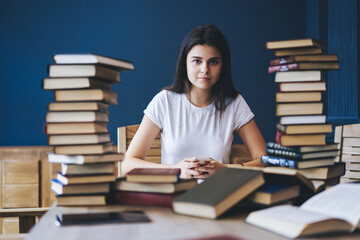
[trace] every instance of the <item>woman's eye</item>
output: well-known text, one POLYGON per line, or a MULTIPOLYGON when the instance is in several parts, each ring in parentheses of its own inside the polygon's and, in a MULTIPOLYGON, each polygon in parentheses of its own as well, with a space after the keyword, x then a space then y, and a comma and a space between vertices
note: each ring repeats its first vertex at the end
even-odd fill
POLYGON ((213 60, 209 62, 211 63, 210 64, 212 65, 216 65, 220 62, 216 60, 213 60))
POLYGON ((196 59, 194 59, 193 62, 197 64, 201 62, 200 60, 196 59))

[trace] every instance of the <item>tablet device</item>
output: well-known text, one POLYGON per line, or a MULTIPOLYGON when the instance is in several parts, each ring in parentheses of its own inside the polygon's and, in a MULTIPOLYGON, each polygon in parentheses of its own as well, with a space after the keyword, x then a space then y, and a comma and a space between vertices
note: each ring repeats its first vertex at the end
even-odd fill
POLYGON ((55 225, 59 226, 74 225, 83 225, 96 224, 119 223, 132 223, 149 222, 151 221, 143 211, 121 211, 117 212, 106 212, 84 213, 78 213, 60 214, 56 215, 55 225))

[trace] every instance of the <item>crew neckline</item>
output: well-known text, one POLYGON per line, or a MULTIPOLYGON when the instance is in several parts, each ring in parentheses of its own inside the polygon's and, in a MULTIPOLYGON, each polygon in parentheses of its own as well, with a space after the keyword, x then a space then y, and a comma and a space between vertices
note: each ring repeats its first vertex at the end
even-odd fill
POLYGON ((183 95, 183 101, 189 106, 192 111, 199 112, 214 112, 215 110, 215 105, 214 100, 207 106, 203 107, 199 107, 194 105, 187 97, 185 93, 181 95, 183 95))

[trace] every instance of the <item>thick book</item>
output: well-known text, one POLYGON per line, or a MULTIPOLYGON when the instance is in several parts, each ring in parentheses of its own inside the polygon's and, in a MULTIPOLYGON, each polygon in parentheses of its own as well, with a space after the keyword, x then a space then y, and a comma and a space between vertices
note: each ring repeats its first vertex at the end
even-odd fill
POLYGON ((276 142, 284 146, 301 146, 322 145, 326 145, 326 134, 303 134, 293 135, 285 134, 281 131, 277 131, 276 134, 276 142))
POLYGON ((121 71, 128 70, 133 70, 135 69, 133 63, 130 61, 125 60, 121 59, 104 56, 95 54, 57 54, 53 56, 54 61, 58 64, 98 64, 117 69, 121 71))
POLYGON ((68 77, 66 78, 43 78, 42 83, 42 89, 47 90, 71 89, 96 88, 97 88, 109 90, 111 89, 111 83, 105 82, 103 80, 99 79, 86 77, 80 78, 74 78, 68 77))
POLYGON ((299 170, 300 173, 306 177, 310 179, 314 179, 323 180, 338 177, 344 175, 345 171, 345 164, 343 163, 336 163, 333 165, 321 167, 318 167, 309 169, 305 169, 299 170))
POLYGON ((275 75, 275 82, 279 83, 282 82, 313 82, 322 81, 322 74, 320 70, 313 70, 309 71, 301 71, 281 72, 277 72, 275 75))
POLYGON ((298 197, 300 193, 300 186, 298 185, 282 184, 265 184, 262 186, 246 198, 247 201, 254 203, 265 205, 270 205, 275 204, 291 199, 298 197))
POLYGON ((342 161, 346 163, 349 162, 353 162, 360 163, 360 155, 356 155, 342 154, 341 159, 342 161))
POLYGON ((342 143, 343 147, 360 147, 360 136, 358 137, 345 137, 342 139, 342 143))
POLYGON ((108 123, 89 122, 87 123, 47 123, 45 126, 44 130, 46 134, 51 135, 73 134, 82 134, 103 133, 108 133, 107 125, 108 123))
POLYGON ((55 154, 76 155, 81 155, 102 154, 109 153, 113 152, 113 146, 111 142, 107 142, 109 143, 94 144, 88 145, 67 145, 55 146, 54 148, 54 152, 55 154))
POLYGON ((225 167, 220 169, 201 183, 180 196, 173 201, 173 208, 175 213, 213 219, 218 217, 241 200, 243 199, 259 187, 264 184, 264 179, 262 171, 242 169, 227 168, 225 167))
POLYGON ((271 74, 275 72, 293 71, 298 70, 338 70, 340 69, 339 64, 339 62, 294 62, 296 63, 292 63, 279 65, 268 66, 268 73, 271 74))
POLYGON ((305 160, 299 160, 283 158, 274 156, 262 155, 261 158, 261 162, 264 164, 272 166, 277 166, 290 168, 295 169, 301 169, 312 168, 322 166, 326 166, 333 165, 334 163, 334 159, 336 158, 324 158, 305 160))
POLYGON ((356 179, 360 180, 360 171, 358 170, 350 170, 346 169, 345 171, 345 175, 344 173, 343 177, 348 178, 356 179))
POLYGON ((279 65, 292 63, 297 62, 335 62, 339 61, 339 60, 336 54, 316 54, 314 55, 296 55, 290 56, 274 59, 270 61, 270 65, 279 65))
POLYGON ((57 173, 56 179, 61 183, 65 185, 71 184, 75 184, 94 183, 103 183, 107 182, 108 183, 113 182, 115 181, 115 177, 113 174, 93 175, 62 175, 61 173, 57 173))
POLYGON ((78 90, 57 90, 54 92, 55 98, 56 101, 61 102, 73 102, 80 101, 78 102, 87 101, 100 101, 104 103, 112 105, 116 105, 117 103, 117 93, 112 91, 100 89, 82 89, 78 90))
POLYGON ((266 48, 269 49, 277 49, 292 48, 311 47, 318 47, 323 48, 323 46, 324 46, 322 42, 316 39, 310 38, 305 38, 303 39, 293 39, 289 40, 273 41, 266 42, 266 48))
POLYGON ((279 123, 276 126, 278 130, 285 133, 286 134, 304 134, 323 133, 332 133, 332 125, 331 123, 323 124, 310 124, 290 125, 283 125, 279 123))
POLYGON ((347 162, 346 165, 346 170, 351 170, 360 171, 360 163, 356 162, 347 162))
POLYGON ((323 103, 321 102, 316 102, 314 103, 291 103, 277 104, 276 109, 276 116, 283 116, 302 115, 319 115, 323 113, 323 103))
POLYGON ((198 184, 197 183, 196 179, 180 179, 178 182, 174 183, 146 183, 128 182, 123 178, 119 178, 121 179, 117 179, 115 185, 114 184, 114 189, 124 191, 142 192, 159 193, 172 193, 184 191, 188 190, 196 186, 198 184))
POLYGON ((98 175, 105 174, 103 175, 109 174, 113 174, 115 169, 115 165, 114 162, 107 162, 103 163, 85 164, 84 165, 68 164, 62 163, 61 166, 61 174, 64 175, 98 175))
POLYGON ((50 102, 48 105, 48 111, 93 111, 104 112, 108 112, 108 106, 110 105, 100 102, 50 102))
POLYGON ((48 161, 51 163, 55 163, 74 164, 78 164, 78 165, 95 163, 110 162, 115 162, 122 161, 124 158, 124 154, 119 153, 115 153, 98 155, 63 155, 51 153, 49 153, 48 156, 48 161))
POLYGON ((279 91, 282 92, 302 92, 307 91, 312 92, 310 91, 318 92, 325 91, 327 90, 326 86, 326 82, 281 82, 279 85, 279 91))
POLYGON ((57 195, 71 195, 78 194, 76 195, 87 194, 91 194, 108 193, 110 190, 110 184, 108 183, 94 183, 76 184, 72 184, 66 185, 62 183, 56 179, 51 179, 51 190, 57 195))
POLYGON ((106 196, 105 194, 101 194, 99 195, 60 195, 56 197, 57 205, 60 206, 101 206, 106 205, 106 196))
POLYGON ((287 151, 302 153, 320 152, 325 151, 332 151, 339 150, 339 144, 333 143, 335 144, 330 144, 319 146, 303 146, 293 147, 283 146, 275 142, 268 142, 267 141, 266 146, 268 149, 275 149, 287 151))
POLYGON ((326 115, 305 115, 301 116, 286 116, 280 117, 279 122, 280 124, 285 125, 307 124, 321 124, 326 123, 326 115))
POLYGON ((176 168, 135 168, 126 174, 126 181, 131 182, 152 183, 173 183, 178 181, 179 179, 180 173, 180 169, 176 168))
POLYGON ((52 135, 48 137, 48 144, 51 145, 69 145, 90 144, 95 144, 109 142, 111 141, 109 133, 103 133, 101 134, 78 134, 58 135, 52 135))
POLYGON ((276 102, 280 103, 285 102, 320 102, 322 99, 322 93, 320 92, 277 92, 275 98, 276 102))
MULTIPOLYGON (((351 124, 347 125, 344 125, 336 126, 335 133, 335 140, 342 138, 354 137, 359 138, 360 134, 360 124, 351 124)), ((335 142, 339 142, 341 141, 337 141, 335 142)))
POLYGON ((93 77, 100 78, 111 83, 120 83, 120 75, 119 71, 102 66, 93 64, 79 65, 81 64, 70 64, 62 65, 56 64, 58 65, 49 65, 49 76, 52 77, 93 77))
POLYGON ((115 204, 133 205, 140 206, 150 206, 167 207, 171 207, 173 199, 179 195, 178 193, 163 194, 157 193, 142 192, 126 191, 115 191, 111 193, 110 198, 110 203, 115 204))
POLYGON ((355 155, 360 155, 360 147, 356 146, 343 146, 342 149, 342 154, 355 155))
POLYGON ((360 184, 339 184, 324 191, 314 196, 309 199, 299 207, 287 205, 277 206, 261 210, 255 211, 249 214, 245 221, 251 224, 290 238, 294 238, 324 233, 341 232, 353 232, 360 224, 360 203, 358 200, 360 197, 360 184))
POLYGON ((309 153, 301 153, 293 151, 282 150, 278 149, 267 148, 266 150, 266 154, 268 155, 282 157, 293 159, 312 159, 330 157, 335 157, 339 155, 339 151, 338 150, 332 151, 311 152, 309 153))
POLYGON ((46 122, 49 123, 53 123, 78 122, 108 122, 109 120, 108 113, 91 111, 68 111, 66 112, 47 112, 46 117, 46 122))
POLYGON ((320 47, 304 47, 300 48, 294 48, 278 49, 274 51, 274 55, 277 57, 281 57, 293 55, 308 55, 317 54, 321 54, 323 53, 323 49, 320 47))

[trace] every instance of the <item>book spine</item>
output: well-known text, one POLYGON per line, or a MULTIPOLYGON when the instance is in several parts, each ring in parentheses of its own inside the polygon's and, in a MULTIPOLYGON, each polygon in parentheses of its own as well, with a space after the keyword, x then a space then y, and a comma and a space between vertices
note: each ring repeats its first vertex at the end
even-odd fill
POLYGON ((172 205, 173 195, 163 194, 145 193, 141 192, 121 191, 116 191, 111 197, 111 202, 115 204, 137 205, 144 206, 152 206, 171 207, 172 205))
POLYGON ((299 64, 297 63, 291 63, 293 64, 289 64, 273 66, 268 67, 268 73, 271 74, 278 71, 285 71, 298 70, 299 68, 299 64))
POLYGON ((267 148, 273 149, 277 149, 287 151, 298 152, 299 149, 295 147, 289 147, 283 146, 277 143, 273 142, 267 142, 266 145, 267 148))
POLYGON ((296 169, 298 168, 298 164, 296 161, 288 159, 286 159, 275 157, 264 155, 262 155, 261 158, 262 163, 269 165, 285 167, 289 168, 296 169))
POLYGON ((291 63, 293 63, 295 60, 294 56, 289 56, 289 57, 274 59, 270 61, 270 64, 271 66, 280 65, 291 63))
POLYGON ((266 149, 266 153, 270 155, 282 157, 297 159, 301 159, 302 158, 302 154, 290 151, 283 150, 277 149, 266 149))

